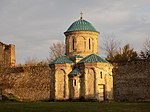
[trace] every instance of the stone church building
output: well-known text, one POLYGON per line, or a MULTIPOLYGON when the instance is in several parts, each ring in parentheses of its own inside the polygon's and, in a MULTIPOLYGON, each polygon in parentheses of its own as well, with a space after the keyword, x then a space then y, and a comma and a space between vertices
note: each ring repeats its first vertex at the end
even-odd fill
POLYGON ((104 59, 99 56, 98 53, 98 40, 99 32, 95 29, 91 23, 85 20, 84 20, 81 15, 81 18, 73 23, 72 24, 64 33, 66 37, 65 39, 66 49, 66 55, 58 58, 52 62, 50 64, 51 71, 50 78, 51 76, 50 83, 51 81, 50 88, 50 98, 53 99, 57 100, 78 99, 82 98, 86 99, 101 100, 101 101, 106 100, 112 100, 113 98, 113 88, 112 65, 104 59))

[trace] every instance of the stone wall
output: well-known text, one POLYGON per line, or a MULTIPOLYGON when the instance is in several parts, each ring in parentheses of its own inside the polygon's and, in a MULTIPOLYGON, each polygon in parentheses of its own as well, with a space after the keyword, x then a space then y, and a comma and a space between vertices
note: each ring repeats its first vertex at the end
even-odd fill
POLYGON ((15 45, 10 44, 8 45, 1 42, 0 43, 0 66, 15 66, 16 62, 15 49, 15 45))
POLYGON ((21 67, 11 68, 7 68, 2 71, 4 72, 0 74, 1 75, 0 80, 0 87, 3 91, 3 94, 9 95, 7 94, 13 94, 13 95, 21 100, 30 101, 44 100, 48 100, 50 97, 50 70, 48 66, 35 66, 33 67, 21 67))
POLYGON ((131 62, 126 64, 116 65, 115 64, 114 75, 114 96, 115 100, 120 101, 150 101, 150 62, 146 61, 140 61, 136 62, 131 62))
MULTIPOLYGON (((30 101, 45 100, 49 100, 50 98, 50 68, 47 66, 37 66, 33 67, 20 67, 8 68, 0 69, 0 89, 4 90, 3 91, 3 94, 8 94, 10 93, 17 97, 21 100, 30 101)), ((117 101, 150 101, 150 62, 146 61, 140 61, 136 62, 132 62, 125 64, 118 65, 114 65, 113 73, 114 81, 114 99, 117 101)))

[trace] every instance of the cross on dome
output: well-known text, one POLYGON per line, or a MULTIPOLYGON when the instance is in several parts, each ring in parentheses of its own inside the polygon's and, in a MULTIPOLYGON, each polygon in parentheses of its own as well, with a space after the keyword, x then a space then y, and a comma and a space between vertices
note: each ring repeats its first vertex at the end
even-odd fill
POLYGON ((80 20, 84 19, 83 18, 82 16, 83 16, 82 10, 80 14, 81 15, 80 20))

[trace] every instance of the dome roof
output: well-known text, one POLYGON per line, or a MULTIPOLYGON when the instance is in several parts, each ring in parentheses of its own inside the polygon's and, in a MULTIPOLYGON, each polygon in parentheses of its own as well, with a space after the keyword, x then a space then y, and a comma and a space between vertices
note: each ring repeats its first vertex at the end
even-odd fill
POLYGON ((91 23, 85 20, 81 19, 77 21, 76 21, 73 23, 72 24, 67 30, 65 33, 76 31, 88 31, 99 32, 97 31, 96 30, 91 23))

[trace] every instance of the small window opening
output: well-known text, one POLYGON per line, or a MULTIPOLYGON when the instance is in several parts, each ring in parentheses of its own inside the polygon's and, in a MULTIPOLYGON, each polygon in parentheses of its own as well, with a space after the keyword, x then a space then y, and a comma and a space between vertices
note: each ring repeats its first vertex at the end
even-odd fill
POLYGON ((76 80, 74 80, 74 86, 76 86, 76 80))
POLYGON ((102 72, 100 72, 100 77, 102 80, 102 72))
POLYGON ((91 49, 91 43, 89 38, 89 49, 91 49))
POLYGON ((73 38, 72 43, 72 45, 73 51, 75 47, 74 48, 75 42, 74 44, 75 40, 73 38))

